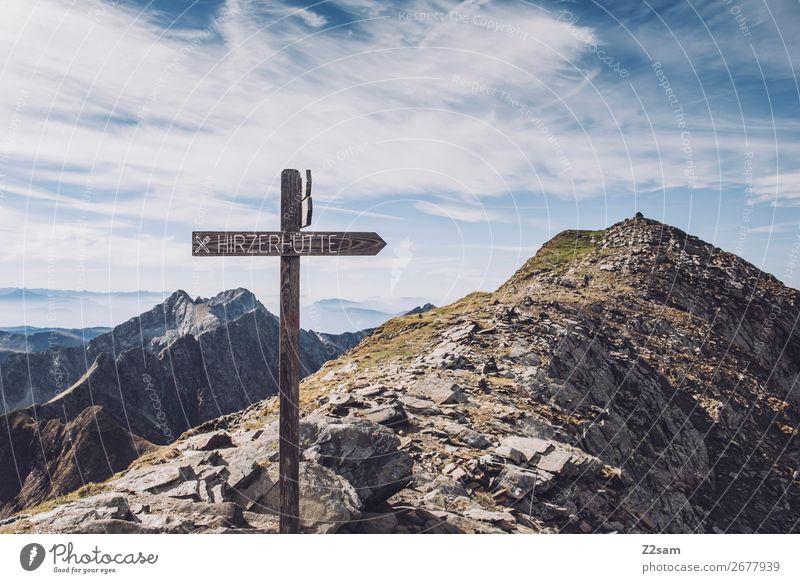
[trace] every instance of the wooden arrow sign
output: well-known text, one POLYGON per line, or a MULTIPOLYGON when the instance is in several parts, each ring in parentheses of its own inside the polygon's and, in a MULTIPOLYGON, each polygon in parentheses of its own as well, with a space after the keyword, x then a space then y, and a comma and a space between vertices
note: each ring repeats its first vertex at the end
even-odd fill
POLYGON ((306 196, 302 196, 302 179, 299 170, 286 169, 281 173, 281 231, 264 232, 260 231, 196 231, 192 233, 192 255, 196 257, 253 256, 280 256, 279 406, 280 410, 279 431, 280 441, 279 464, 280 512, 280 533, 298 533, 300 524, 299 477, 299 463, 301 448, 299 433, 299 266, 300 256, 362 256, 377 255, 387 243, 374 232, 301 232, 300 228, 310 225, 312 213, 311 188, 311 172, 306 171, 306 196))
POLYGON ((329 256, 333 255, 352 256, 369 256, 378 254, 387 243, 375 232, 293 232, 271 231, 229 232, 207 231, 194 231, 192 235, 192 256, 329 256))

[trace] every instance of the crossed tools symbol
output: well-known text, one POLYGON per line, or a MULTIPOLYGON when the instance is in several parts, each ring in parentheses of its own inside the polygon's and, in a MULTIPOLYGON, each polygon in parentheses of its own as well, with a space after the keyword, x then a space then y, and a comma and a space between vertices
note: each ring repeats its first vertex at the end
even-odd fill
POLYGON ((202 239, 201 240, 200 236, 194 236, 198 246, 197 252, 203 251, 206 253, 210 253, 209 249, 205 245, 210 242, 211 238, 209 235, 202 239))

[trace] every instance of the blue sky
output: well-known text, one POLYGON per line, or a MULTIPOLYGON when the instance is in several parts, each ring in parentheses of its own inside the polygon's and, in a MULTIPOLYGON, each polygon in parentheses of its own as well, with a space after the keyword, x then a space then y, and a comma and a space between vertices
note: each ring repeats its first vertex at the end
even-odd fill
POLYGON ((8 0, 0 24, 0 224, 6 244, 0 250, 0 269, 6 286, 96 290, 177 289, 207 296, 228 287, 245 286, 267 299, 276 295, 277 261, 270 259, 192 260, 189 245, 191 229, 276 229, 281 168, 313 169, 316 229, 375 230, 390 244, 378 258, 306 259, 302 278, 304 299, 421 296, 441 305, 476 289, 495 289, 546 240, 565 228, 600 228, 641 211, 737 253, 796 287, 793 250, 800 234, 800 94, 794 68, 800 60, 800 5, 790 1, 640 2, 368 2, 148 1, 88 2, 8 0))

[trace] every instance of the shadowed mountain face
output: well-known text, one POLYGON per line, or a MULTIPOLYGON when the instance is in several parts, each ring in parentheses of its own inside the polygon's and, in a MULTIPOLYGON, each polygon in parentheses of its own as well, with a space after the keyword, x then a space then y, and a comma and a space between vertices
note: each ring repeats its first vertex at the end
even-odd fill
MULTIPOLYGON (((104 446, 97 449, 98 465, 93 478, 121 469, 137 457, 138 442, 169 443, 186 430, 208 420, 242 409, 277 392, 278 319, 266 310, 248 290, 239 289, 224 292, 208 300, 194 300, 180 290, 149 311, 90 341, 85 347, 61 348, 37 354, 11 355, 0 366, 4 404, 14 412, 0 418, 0 424, 9 428, 0 434, 0 452, 7 470, 15 468, 14 458, 19 457, 18 472, 5 471, 0 479, 0 505, 6 505, 6 512, 65 490, 64 472, 50 472, 50 454, 64 449, 51 442, 93 411, 100 411, 107 424, 116 424, 104 446), (31 447, 41 440, 39 448, 17 455, 16 447, 31 438, 31 447), (126 460, 124 466, 115 461, 100 463, 105 456, 110 460, 126 460)), ((317 370, 326 361, 357 345, 365 333, 334 335, 300 331, 301 371, 304 376, 317 370)), ((58 461, 68 467, 74 457, 58 461)), ((72 431, 79 439, 89 433, 72 431)), ((73 473, 81 473, 76 460, 73 473)), ((83 447, 80 441, 71 447, 83 447)))
POLYGON ((0 516, 6 515, 18 508, 25 508, 74 491, 91 482, 101 482, 114 473, 126 469, 133 460, 155 447, 145 440, 130 434, 99 406, 85 408, 71 420, 35 418, 30 411, 18 411, 11 413, 3 419, 5 436, 0 451, 0 467, 4 468, 0 482, 0 498, 3 502, 0 512, 0 516))
MULTIPOLYGON (((797 532, 800 524, 800 450, 797 446, 800 361, 800 294, 745 261, 672 227, 639 216, 599 231, 566 231, 549 242, 495 293, 473 293, 451 305, 391 319, 346 355, 327 363, 300 386, 304 426, 315 428, 308 439, 301 476, 301 508, 307 508, 306 529, 366 532, 797 532), (371 451, 375 423, 396 433, 380 437, 386 448, 371 451), (323 494, 348 493, 348 483, 356 493, 318 504, 323 494), (389 456, 400 456, 385 468, 362 467, 366 462, 379 464, 389 456), (394 487, 377 498, 370 493, 387 482, 394 487)), ((274 479, 254 476, 253 460, 266 450, 274 458, 276 402, 270 398, 243 411, 200 425, 172 447, 168 465, 147 462, 106 487, 109 492, 59 507, 45 518, 19 518, 5 528, 26 532, 89 532, 112 527, 121 532, 163 532, 176 523, 185 531, 275 530, 267 512, 274 507, 274 479), (233 502, 237 518, 207 519, 208 500, 233 502), (125 507, 124 518, 111 525, 85 510, 97 506, 125 507), (225 470, 208 472, 209 459, 225 470), (158 475, 164 485, 154 489, 151 478, 158 475), (187 503, 186 488, 199 492, 187 503), (245 460, 247 481, 237 467, 245 460), (189 478, 175 472, 190 466, 189 478), (148 505, 154 512, 130 510, 148 505)), ((184 367, 217 331, 181 337, 157 357, 184 367)), ((200 391, 202 373, 158 377, 165 395, 171 390, 204 395, 195 402, 200 418, 210 398, 200 391)), ((217 360, 208 375, 248 374, 233 360, 217 360)), ((36 409, 55 410, 68 394, 36 409)))
MULTIPOLYGON (((196 357, 202 356, 207 365, 228 357, 233 368, 225 371, 228 378, 235 379, 239 367, 247 372, 241 379, 240 395, 255 390, 256 400, 277 391, 277 319, 248 290, 238 289, 223 292, 208 300, 200 299, 194 300, 183 291, 176 292, 154 308, 94 338, 84 346, 60 347, 42 352, 10 355, 0 365, 3 398, 0 411, 9 411, 47 402, 77 382, 101 354, 116 360, 122 358, 130 365, 137 359, 140 374, 147 373, 147 361, 154 357, 172 373, 183 374, 182 370, 169 364, 172 353, 169 347, 180 340, 183 356, 197 344, 196 357), (241 355, 242 362, 237 365, 237 355, 241 355), (251 385, 261 383, 257 389, 251 385), (204 351, 198 348, 204 343, 204 351)), ((364 337, 364 333, 347 333, 338 335, 301 331, 301 367, 304 376, 318 369, 322 363, 355 345, 364 337)), ((213 416, 231 411, 222 406, 213 416)), ((208 391, 214 391, 214 384, 198 382, 209 386, 208 391)), ((253 401, 243 401, 239 408, 253 401)))

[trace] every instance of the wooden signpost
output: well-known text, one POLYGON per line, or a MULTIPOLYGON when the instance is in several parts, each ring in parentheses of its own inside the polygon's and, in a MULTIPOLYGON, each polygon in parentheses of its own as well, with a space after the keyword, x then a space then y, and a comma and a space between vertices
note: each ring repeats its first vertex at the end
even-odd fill
POLYGON ((281 175, 281 230, 269 232, 257 231, 245 232, 196 231, 192 233, 192 256, 199 257, 241 256, 277 256, 281 257, 280 272, 279 398, 280 412, 280 452, 279 457, 280 533, 297 533, 299 528, 299 262, 301 256, 327 256, 376 255, 386 246, 385 241, 374 232, 299 232, 311 223, 311 171, 306 171, 306 194, 302 196, 302 180, 299 170, 285 169, 281 175))

